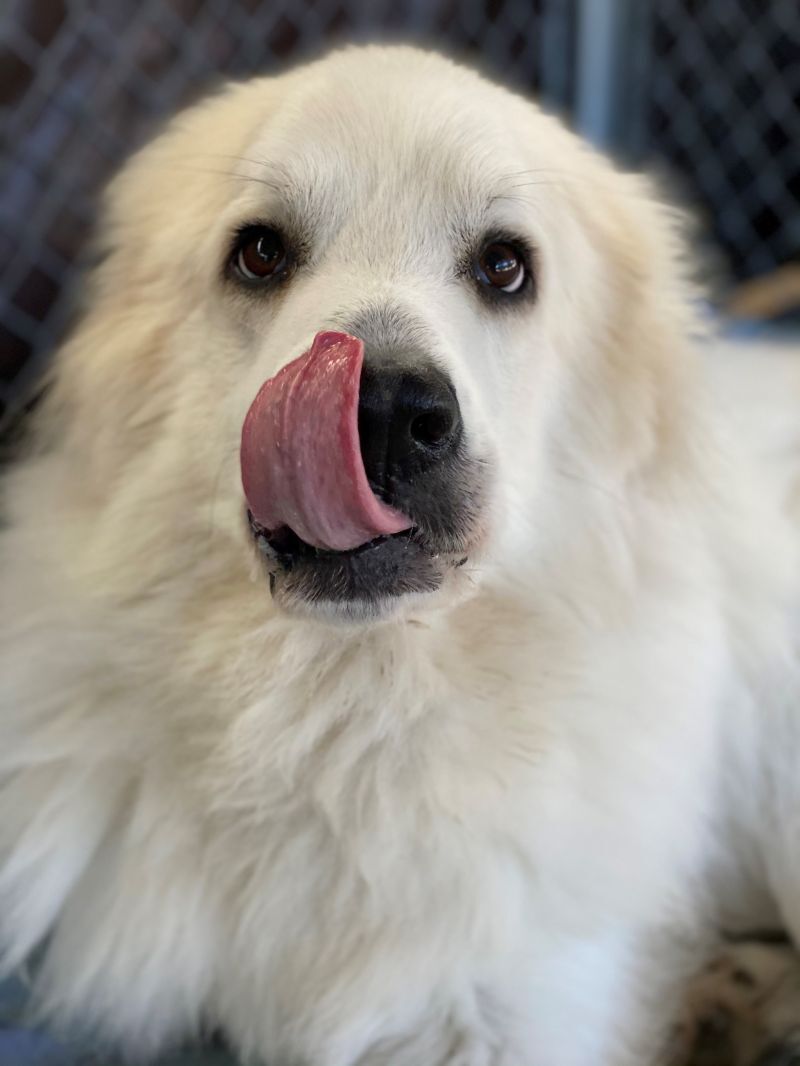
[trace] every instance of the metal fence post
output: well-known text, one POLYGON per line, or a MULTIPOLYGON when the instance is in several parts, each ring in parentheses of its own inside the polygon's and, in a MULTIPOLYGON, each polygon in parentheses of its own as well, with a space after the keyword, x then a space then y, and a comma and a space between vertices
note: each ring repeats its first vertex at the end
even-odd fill
POLYGON ((641 112, 645 102, 639 88, 643 54, 646 47, 648 18, 652 0, 578 0, 576 95, 576 129, 603 150, 630 152, 641 138, 641 112))

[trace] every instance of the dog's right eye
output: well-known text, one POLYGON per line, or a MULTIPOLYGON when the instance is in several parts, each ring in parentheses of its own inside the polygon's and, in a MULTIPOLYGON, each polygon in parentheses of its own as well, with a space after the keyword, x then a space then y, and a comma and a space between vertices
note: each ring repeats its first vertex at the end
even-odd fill
POLYGON ((245 229, 238 236, 231 260, 236 272, 244 279, 251 282, 263 281, 285 273, 288 265, 287 252, 280 234, 272 228, 258 226, 245 229))
POLYGON ((527 273, 524 254, 517 246, 509 242, 499 241, 491 241, 482 250, 475 263, 475 275, 481 284, 507 294, 513 294, 519 292, 525 284, 527 273))

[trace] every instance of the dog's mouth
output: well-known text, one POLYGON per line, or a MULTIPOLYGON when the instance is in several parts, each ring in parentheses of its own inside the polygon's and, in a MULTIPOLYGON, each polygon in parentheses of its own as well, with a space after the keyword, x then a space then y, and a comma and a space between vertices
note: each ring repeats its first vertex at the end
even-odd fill
POLYGON ((389 540, 412 540, 418 536, 418 531, 415 527, 393 534, 381 535, 353 548, 340 551, 315 547, 301 539, 293 530, 285 526, 273 532, 264 529, 248 510, 248 519, 251 530, 261 551, 268 557, 276 557, 287 570, 304 560, 316 562, 327 559, 342 560, 355 557, 372 551, 389 540))
POLYGON ((465 548, 452 544, 438 546, 418 527, 376 537, 351 549, 335 550, 314 547, 303 540, 286 525, 274 531, 266 530, 248 510, 249 528, 267 567, 272 595, 285 607, 322 607, 362 618, 381 614, 391 601, 410 594, 429 594, 438 590, 449 571, 462 567, 470 558, 465 548))
POLYGON ((273 596, 285 608, 370 618, 385 613, 386 606, 404 595, 432 593, 439 589, 449 572, 465 563, 480 492, 477 464, 468 457, 460 411, 453 385, 439 369, 424 365, 399 370, 384 365, 364 366, 364 342, 348 334, 325 330, 317 334, 310 348, 263 384, 247 412, 242 429, 241 470, 250 530, 266 562, 273 596))

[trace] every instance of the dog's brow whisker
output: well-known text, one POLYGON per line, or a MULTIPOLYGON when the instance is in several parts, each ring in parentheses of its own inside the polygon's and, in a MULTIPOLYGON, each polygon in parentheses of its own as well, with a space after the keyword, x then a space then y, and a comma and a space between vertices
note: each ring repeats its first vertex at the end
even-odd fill
POLYGON ((510 201, 516 203, 524 204, 524 197, 516 195, 510 192, 506 193, 501 193, 494 196, 489 200, 487 206, 490 207, 495 203, 499 201, 510 201))
POLYGON ((213 159, 225 159, 237 162, 248 163, 266 169, 271 170, 288 178, 288 173, 286 168, 282 163, 264 159, 258 159, 251 157, 230 153, 220 153, 205 152, 201 153, 193 153, 182 158, 213 159))
POLYGON ((516 183, 509 187, 513 189, 521 189, 536 186, 553 186, 562 184, 562 179, 541 179, 543 180, 538 180, 520 183, 516 183))
POLYGON ((502 175, 502 180, 513 178, 545 173, 559 174, 569 176, 575 172, 556 167, 536 167, 529 169, 511 172, 507 172, 502 175))
POLYGON ((500 176, 500 181, 507 183, 509 188, 524 188, 539 184, 548 185, 557 185, 563 182, 589 183, 593 186, 598 187, 597 175, 589 176, 562 168, 545 166, 512 172, 507 172, 500 176), (512 179, 529 177, 535 180, 519 182, 512 179))
POLYGON ((175 158, 175 169, 184 169, 189 172, 213 174, 257 182, 261 183, 279 193, 294 189, 296 182, 282 163, 229 153, 210 153, 194 153, 175 158), (237 163, 245 163, 259 168, 263 171, 272 172, 273 178, 242 173, 238 171, 216 170, 208 168, 196 168, 192 166, 186 166, 186 161, 191 159, 204 160, 225 160, 237 163))
POLYGON ((235 172, 231 172, 230 176, 240 180, 265 186, 276 193, 281 194, 286 191, 286 187, 278 182, 269 179, 261 178, 251 175, 240 174, 235 172))
POLYGON ((559 172, 554 170, 553 174, 560 174, 559 178, 533 180, 528 182, 516 183, 508 187, 518 189, 536 186, 561 186, 571 183, 584 185, 588 184, 593 188, 601 189, 612 188, 594 177, 588 177, 576 174, 571 174, 567 172, 559 172))
POLYGON ((247 175, 243 175, 235 171, 215 169, 204 167, 196 167, 177 162, 160 168, 172 171, 194 174, 221 176, 245 180, 258 180, 247 175))
POLYGON ((229 171, 195 167, 176 164, 168 168, 177 172, 225 177, 235 180, 263 185, 277 194, 284 195, 287 191, 287 187, 276 181, 245 174, 234 171, 229 171))

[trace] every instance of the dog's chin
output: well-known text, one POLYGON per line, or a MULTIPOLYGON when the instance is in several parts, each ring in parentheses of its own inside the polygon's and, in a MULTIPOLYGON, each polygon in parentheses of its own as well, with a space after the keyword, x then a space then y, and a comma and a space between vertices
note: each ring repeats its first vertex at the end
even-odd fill
POLYGON ((377 538, 349 551, 335 551, 313 548, 287 528, 270 535, 248 515, 251 534, 265 563, 272 598, 280 609, 292 615, 323 620, 367 623, 397 617, 410 608, 429 601, 432 606, 453 576, 469 560, 468 550, 460 538, 441 538, 441 544, 417 529, 377 538))

